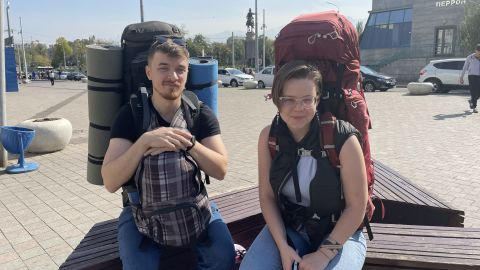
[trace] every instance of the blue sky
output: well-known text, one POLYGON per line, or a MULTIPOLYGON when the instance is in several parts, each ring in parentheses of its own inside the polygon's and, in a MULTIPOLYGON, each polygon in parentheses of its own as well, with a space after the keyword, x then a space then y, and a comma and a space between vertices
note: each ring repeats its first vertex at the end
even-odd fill
MULTIPOLYGON (((87 38, 94 34, 97 38, 119 42, 124 27, 129 24, 140 22, 140 0, 79 0, 75 1, 63 0, 10 0, 10 27, 14 29, 15 43, 20 42, 20 36, 17 34, 20 28, 19 18, 21 15, 25 43, 31 40, 37 40, 43 43, 52 44, 58 37, 62 36, 71 41, 78 38, 87 38)), ((245 30, 246 17, 249 7, 254 12, 255 0, 239 0, 235 1, 207 0, 143 0, 145 21, 150 20, 157 20, 172 23, 185 28, 190 36, 200 33, 204 34, 211 41, 224 42, 231 32, 244 36, 245 30)), ((267 26, 267 36, 274 37, 282 27, 298 15, 318 11, 336 9, 335 5, 319 0, 257 0, 259 26, 262 22, 262 10, 265 9, 265 22, 267 26)), ((372 0, 329 0, 339 8, 341 13, 345 14, 354 24, 358 21, 366 22, 371 5, 372 0)), ((5 13, 5 31, 7 26, 5 13)), ((8 0, 3 0, 6 7, 8 0)))

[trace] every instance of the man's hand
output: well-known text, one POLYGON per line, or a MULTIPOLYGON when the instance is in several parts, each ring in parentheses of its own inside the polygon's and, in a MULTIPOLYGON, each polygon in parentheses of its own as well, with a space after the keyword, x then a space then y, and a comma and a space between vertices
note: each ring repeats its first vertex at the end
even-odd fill
POLYGON ((460 81, 460 85, 461 83, 463 86, 464 82, 463 76, 462 76, 459 81, 460 81))
POLYGON ((190 140, 192 136, 188 130, 178 128, 166 127, 162 127, 145 133, 142 136, 146 142, 145 143, 145 151, 144 156, 151 155, 157 155, 163 152, 174 151, 186 150, 191 144, 190 140))

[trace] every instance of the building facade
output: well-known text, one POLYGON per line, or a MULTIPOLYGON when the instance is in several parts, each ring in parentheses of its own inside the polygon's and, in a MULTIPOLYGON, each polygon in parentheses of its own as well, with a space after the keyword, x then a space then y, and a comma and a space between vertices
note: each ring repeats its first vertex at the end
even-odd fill
POLYGON ((466 50, 460 47, 460 28, 465 18, 465 9, 467 2, 474 2, 480 4, 480 0, 373 0, 370 14, 360 41, 362 65, 369 66, 381 72, 396 77, 398 81, 404 82, 415 81, 419 78, 419 70, 431 60, 459 57, 464 57, 474 49, 466 50))

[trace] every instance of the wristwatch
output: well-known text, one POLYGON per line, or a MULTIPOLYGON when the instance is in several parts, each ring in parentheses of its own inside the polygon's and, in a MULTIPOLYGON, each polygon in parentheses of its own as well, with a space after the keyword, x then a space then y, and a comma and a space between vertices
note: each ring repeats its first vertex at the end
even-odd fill
POLYGON ((193 134, 190 140, 191 144, 191 146, 187 147, 186 150, 187 152, 192 149, 195 145, 196 143, 196 139, 194 135, 193 134))

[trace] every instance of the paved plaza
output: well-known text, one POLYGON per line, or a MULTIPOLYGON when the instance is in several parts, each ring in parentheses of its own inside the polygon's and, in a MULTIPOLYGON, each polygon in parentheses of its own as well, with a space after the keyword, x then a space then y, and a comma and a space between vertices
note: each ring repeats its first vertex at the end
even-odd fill
MULTIPOLYGON (((7 93, 7 123, 12 126, 26 119, 45 117, 63 117, 71 121, 73 128, 73 136, 68 146, 62 151, 39 155, 27 155, 27 160, 40 163, 39 170, 25 174, 9 175, 0 170, 0 269, 57 269, 95 223, 115 218, 119 215, 121 208, 120 192, 111 195, 103 187, 90 184, 86 181, 88 122, 88 101, 87 84, 78 82, 58 82, 52 87, 46 82, 36 82, 20 86, 20 92, 7 93)), ((480 115, 468 112, 467 91, 453 91, 449 94, 421 96, 410 96, 403 87, 385 92, 365 93, 373 123, 370 135, 373 157, 383 162, 452 206, 466 212, 465 227, 480 227, 480 154, 480 115)), ((228 173, 224 181, 213 181, 208 188, 211 195, 257 185, 257 140, 260 130, 271 121, 276 111, 271 101, 266 102, 263 96, 271 90, 246 90, 238 88, 220 88, 218 99, 219 117, 223 138, 228 150, 229 158, 228 173)), ((10 156, 9 164, 16 163, 16 157, 10 156)))

